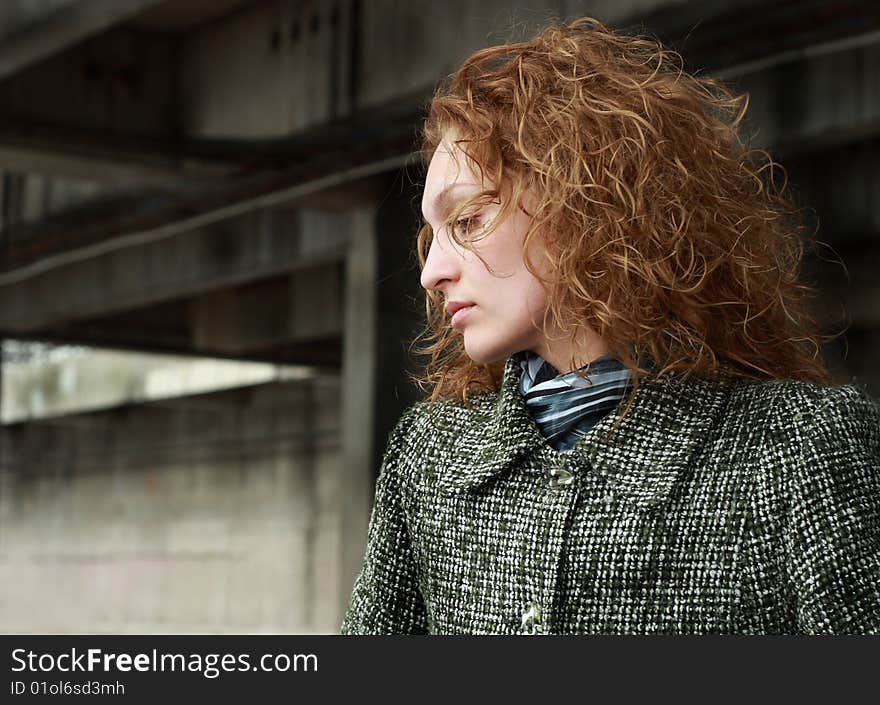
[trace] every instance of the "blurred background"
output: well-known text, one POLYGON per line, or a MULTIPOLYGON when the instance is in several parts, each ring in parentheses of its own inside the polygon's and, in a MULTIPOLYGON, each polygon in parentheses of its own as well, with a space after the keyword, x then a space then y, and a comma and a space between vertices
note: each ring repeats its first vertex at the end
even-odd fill
POLYGON ((682 53, 687 69, 724 79, 750 95, 749 134, 785 166, 793 190, 826 247, 806 262, 806 278, 821 288, 820 314, 828 330, 847 330, 826 351, 837 381, 857 380, 880 396, 880 146, 880 4, 874 0, 612 0, 515 3, 496 0, 1 0, 0 5, 0 337, 2 344, 0 455, 0 632, 331 633, 337 629, 363 555, 374 482, 387 434, 404 408, 420 396, 406 380, 407 343, 418 329, 422 305, 414 246, 422 175, 412 155, 419 119, 436 84, 473 50, 531 34, 550 19, 591 15, 618 28, 654 34, 682 53))

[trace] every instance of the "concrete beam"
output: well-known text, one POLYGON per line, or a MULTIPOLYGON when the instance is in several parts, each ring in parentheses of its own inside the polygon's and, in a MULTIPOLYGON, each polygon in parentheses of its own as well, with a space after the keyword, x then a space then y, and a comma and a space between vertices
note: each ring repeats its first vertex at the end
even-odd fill
POLYGON ((46 130, 55 129, 107 137, 110 144, 121 138, 137 138, 157 144, 173 144, 179 137, 178 130, 175 44, 172 38, 134 31, 122 26, 96 36, 58 55, 11 75, 0 83, 0 113, 4 129, 28 128, 46 130))
POLYGON ((875 135, 880 133, 880 30, 846 41, 834 42, 782 57, 779 63, 761 63, 739 69, 741 73, 730 76, 730 81, 750 96, 747 129, 755 135, 753 145, 761 147, 772 146, 774 154, 782 156, 824 149, 875 135))
POLYGON ((131 246, 67 264, 19 281, 0 286, 0 330, 11 336, 35 336, 40 331, 82 320, 101 317, 151 305, 342 260, 346 253, 350 225, 346 216, 315 211, 281 212, 263 211, 193 230, 185 231, 164 239, 131 246))
MULTIPOLYGON (((322 125, 350 123, 357 130, 373 123, 360 118, 373 110, 398 109, 414 120, 438 80, 474 49, 531 33, 555 14, 570 19, 584 13, 581 3, 537 2, 527 10, 511 9, 509 1, 464 0, 451 4, 378 0, 360 4, 350 1, 314 6, 289 2, 254 4, 176 38, 118 26, 54 59, 17 75, 0 88, 0 111, 8 125, 0 128, 1 154, 13 168, 37 168, 75 174, 91 169, 107 178, 155 183, 165 177, 184 186, 192 173, 174 164, 198 156, 191 150, 202 140, 229 140, 227 154, 295 157, 290 146, 273 143, 322 125), (67 148, 37 148, 44 140, 38 135, 27 144, 11 120, 93 132, 98 139, 54 140, 67 148), (157 145, 154 158, 105 141, 109 135, 139 136, 157 145), (215 58, 222 51, 222 66, 215 58)), ((777 144, 776 136, 790 140, 789 124, 769 129, 763 123, 764 112, 775 111, 781 94, 789 104, 804 105, 804 94, 828 104, 821 68, 812 67, 813 60, 794 62, 803 68, 768 70, 766 55, 784 50, 811 57, 817 44, 880 28, 880 5, 866 0, 848 0, 829 8, 825 0, 806 0, 795 7, 780 0, 728 0, 721 2, 646 0, 635 4, 604 0, 591 4, 590 12, 613 25, 652 32, 680 48, 689 63, 730 74, 730 63, 760 59, 764 68, 738 64, 731 75, 743 77, 743 89, 753 92, 753 111, 761 128, 761 144, 777 144), (795 91, 805 81, 819 83, 795 91)), ((855 95, 870 88, 873 55, 834 58, 833 81, 853 70, 847 83, 855 95)), ((821 133, 836 132, 840 139, 877 130, 872 105, 867 110, 818 127, 821 133)), ((59 4, 55 11, 80 12, 102 4, 95 0, 59 4)), ((150 4, 142 1, 111 3, 118 16, 127 16, 124 8, 150 4)), ((818 133, 814 130, 802 134, 807 142, 818 133)), ((819 106, 823 120, 832 112, 819 106)))
POLYGON ((880 29, 880 6, 872 0, 797 0, 688 0, 681 2, 665 2, 651 11, 643 6, 634 11, 631 5, 618 3, 627 16, 613 24, 625 30, 642 30, 657 35, 666 45, 680 52, 689 71, 726 70, 742 62, 765 61, 781 54, 798 51, 833 40, 839 40, 880 29))
POLYGON ((6 28, 0 37, 0 78, 11 75, 37 62, 56 54, 77 43, 158 4, 162 0, 60 0, 37 2, 21 0, 5 0, 0 11, 0 26, 6 28))
POLYGON ((96 213, 77 213, 75 217, 57 218, 6 233, 7 245, 0 255, 0 285, 23 281, 37 274, 136 243, 162 239, 176 233, 230 220, 245 214, 258 212, 277 206, 311 208, 349 208, 358 203, 374 201, 377 196, 370 182, 378 175, 399 167, 410 160, 408 151, 412 143, 412 123, 407 123, 405 132, 364 144, 347 141, 332 148, 295 152, 294 164, 288 168, 261 172, 204 186, 198 193, 181 198, 154 192, 137 200, 123 200, 121 208, 113 204, 95 204, 96 213))
POLYGON ((158 4, 162 0, 74 0, 36 3, 19 1, 4 3, 0 23, 9 29, 0 37, 0 78, 10 75, 51 56, 83 40, 158 4))
POLYGON ((193 137, 265 139, 287 135, 349 116, 352 111, 352 68, 357 65, 357 8, 365 3, 342 0, 332 3, 275 2, 258 3, 196 30, 182 39, 179 65, 182 132, 193 137), (221 54, 224 62, 216 61, 221 54))
POLYGON ((340 262, 321 265, 302 270, 276 284, 221 290, 197 297, 191 304, 194 348, 202 350, 219 350, 231 355, 241 356, 255 350, 261 350, 284 343, 326 339, 342 335, 341 295, 342 289, 340 262))
MULTIPOLYGON (((419 106, 430 94, 435 84, 468 54, 491 43, 507 41, 534 32, 555 15, 571 19, 586 14, 582 1, 534 0, 527 9, 514 6, 509 0, 457 0, 441 3, 424 0, 342 0, 332 3, 257 3, 183 36, 180 51, 181 112, 183 133, 200 138, 273 138, 350 117, 371 108, 406 105, 419 106), (220 66, 215 59, 221 52, 228 59, 220 66)), ((593 0, 588 11, 611 24, 667 7, 673 12, 688 4, 671 0, 645 0, 623 3, 618 0, 593 0)))
POLYGON ((186 192, 203 188, 205 179, 216 180, 233 175, 237 165, 219 160, 206 160, 188 156, 171 145, 164 149, 148 149, 134 141, 62 129, 41 129, 0 125, 0 170, 15 173, 43 174, 48 176, 108 183, 115 187, 136 186, 160 188, 167 191, 186 192))

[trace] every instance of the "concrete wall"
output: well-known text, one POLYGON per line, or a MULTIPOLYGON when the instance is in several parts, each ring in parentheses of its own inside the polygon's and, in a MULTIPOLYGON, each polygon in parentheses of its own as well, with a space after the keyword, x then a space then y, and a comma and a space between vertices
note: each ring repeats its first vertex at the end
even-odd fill
POLYGON ((316 379, 272 384, 3 427, 0 433, 0 631, 36 633, 215 633, 320 633, 336 631, 341 615, 337 595, 345 590, 339 583, 339 379, 322 376, 316 379))

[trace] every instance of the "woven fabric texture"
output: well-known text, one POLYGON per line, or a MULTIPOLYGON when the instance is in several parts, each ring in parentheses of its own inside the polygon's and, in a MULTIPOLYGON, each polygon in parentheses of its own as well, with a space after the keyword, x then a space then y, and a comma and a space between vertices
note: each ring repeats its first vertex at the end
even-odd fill
POLYGON ((523 352, 508 358, 500 391, 473 397, 470 408, 458 403, 417 404, 406 410, 389 438, 377 486, 364 561, 342 623, 343 634, 880 633, 880 407, 859 385, 823 386, 793 380, 753 381, 694 380, 640 383, 630 412, 613 434, 609 433, 618 411, 607 414, 566 454, 551 447, 531 420, 518 389, 523 352))

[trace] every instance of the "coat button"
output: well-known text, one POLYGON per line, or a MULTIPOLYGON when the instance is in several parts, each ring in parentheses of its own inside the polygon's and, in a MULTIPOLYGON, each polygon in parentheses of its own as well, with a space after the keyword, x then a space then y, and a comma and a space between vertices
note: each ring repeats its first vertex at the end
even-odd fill
POLYGON ((549 472, 549 484, 551 488, 556 489, 566 486, 572 483, 574 479, 573 473, 564 467, 560 466, 552 468, 549 472))
POLYGON ((540 607, 534 603, 530 603, 522 614, 522 630, 523 634, 531 635, 543 633, 543 625, 540 607))

